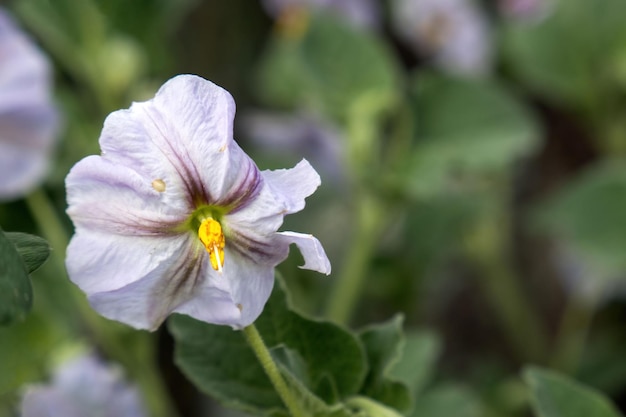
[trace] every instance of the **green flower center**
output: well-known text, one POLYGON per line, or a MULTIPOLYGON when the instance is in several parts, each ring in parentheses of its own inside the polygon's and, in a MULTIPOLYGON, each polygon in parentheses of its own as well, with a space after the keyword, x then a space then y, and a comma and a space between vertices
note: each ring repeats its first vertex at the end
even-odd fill
POLYGON ((221 272, 224 264, 224 249, 226 241, 221 224, 221 220, 226 212, 223 208, 212 206, 201 206, 192 213, 182 227, 185 230, 189 230, 196 234, 201 243, 208 253, 212 267, 217 271, 221 272))

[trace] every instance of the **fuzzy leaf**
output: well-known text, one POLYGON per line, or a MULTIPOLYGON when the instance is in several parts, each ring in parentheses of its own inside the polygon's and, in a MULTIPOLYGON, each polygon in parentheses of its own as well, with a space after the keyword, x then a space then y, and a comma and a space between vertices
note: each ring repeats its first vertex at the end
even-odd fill
POLYGON ((409 388, 412 397, 416 398, 430 381, 438 358, 441 352, 441 341, 435 334, 424 330, 419 331, 413 330, 406 333, 401 357, 391 368, 390 375, 394 378, 405 383, 409 388))
POLYGON ((374 97, 382 108, 394 100, 400 72, 391 52, 387 49, 386 45, 367 32, 344 24, 332 16, 316 14, 309 17, 307 29, 300 37, 292 38, 277 36, 271 38, 261 62, 258 78, 258 93, 265 102, 272 105, 294 107, 303 106, 315 108, 318 112, 340 119, 344 118, 354 104, 366 97, 374 97))
POLYGON ((16 248, 7 237, 4 232, 0 229, 0 324, 7 324, 14 321, 23 319, 31 308, 33 299, 33 293, 28 272, 16 248))
POLYGON ((403 317, 398 315, 385 323, 368 327, 359 334, 365 348, 370 368, 364 386, 361 390, 362 394, 400 411, 407 411, 411 406, 411 395, 406 384, 389 377, 390 369, 400 359, 404 342, 402 327, 403 317))
POLYGON ((6 232, 6 237, 15 247, 22 259, 28 273, 30 274, 39 268, 48 258, 50 254, 50 247, 47 241, 40 237, 24 233, 14 232, 6 232))
POLYGON ((620 56, 626 43, 626 27, 623 23, 623 17, 626 12, 626 2, 619 0, 604 0, 600 2, 590 2, 586 0, 569 0, 558 2, 553 14, 543 21, 534 25, 510 22, 503 32, 502 42, 505 60, 509 62, 509 68, 518 78, 535 92, 569 106, 582 104, 596 94, 602 97, 615 92, 615 85, 611 82, 613 77, 623 74, 620 64, 620 56))
MULTIPOLYGON (((298 391, 306 390, 308 394, 301 396, 311 402, 314 397, 317 404, 330 403, 355 394, 362 384, 366 373, 365 355, 357 338, 335 324, 308 319, 290 309, 282 286, 278 280, 277 284, 262 314, 255 323, 266 344, 294 384, 297 380, 298 391)), ((176 341, 175 359, 177 364, 198 388, 226 404, 246 411, 263 413, 284 411, 282 403, 241 333, 227 327, 207 324, 182 315, 175 315, 169 321, 169 328, 176 341)))
POLYGON ((451 416, 460 417, 479 417, 484 415, 479 402, 474 393, 465 387, 456 385, 442 385, 426 392, 421 396, 416 399, 416 405, 410 417, 447 417, 451 416))
POLYGON ((35 310, 27 316, 23 322, 15 323, 10 326, 0 327, 0 395, 18 389, 28 382, 32 382, 44 377, 45 371, 52 351, 69 336, 62 331, 60 323, 51 319, 50 315, 39 312, 35 310))
POLYGON ((415 93, 416 97, 415 110, 419 123, 413 160, 409 174, 409 191, 418 195, 437 195, 462 181, 469 181, 482 174, 493 174, 509 168, 515 160, 532 152, 539 142, 538 126, 532 114, 504 86, 492 81, 459 79, 433 74, 418 74, 415 93))
POLYGON ((533 407, 537 417, 622 417, 617 408, 603 394, 585 386, 567 377, 554 372, 533 367, 524 369, 524 378, 531 389, 533 407))

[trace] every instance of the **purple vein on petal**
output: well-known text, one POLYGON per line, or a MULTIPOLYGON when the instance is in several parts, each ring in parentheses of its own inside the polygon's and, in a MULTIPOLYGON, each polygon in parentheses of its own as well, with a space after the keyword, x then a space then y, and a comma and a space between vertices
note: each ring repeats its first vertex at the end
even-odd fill
POLYGON ((231 207, 230 213, 233 213, 246 207, 249 203, 253 201, 260 191, 262 183, 262 177, 259 170, 253 162, 246 158, 246 171, 237 184, 232 186, 230 191, 225 197, 214 203, 219 206, 231 207))
POLYGON ((276 247, 271 244, 251 237, 238 231, 237 231, 229 236, 230 247, 243 257, 254 262, 258 262, 262 260, 266 261, 275 257, 276 257, 276 247))
MULTIPOLYGON (((202 182, 200 174, 190 155, 186 153, 186 159, 182 157, 176 149, 172 145, 167 136, 163 132, 151 113, 150 110, 159 113, 157 109, 145 109, 145 113, 161 136, 168 149, 166 150, 157 144, 154 139, 148 136, 153 144, 165 157, 176 171, 186 190, 187 201, 190 207, 208 203, 212 200, 210 194, 202 182), (191 172, 190 167, 192 168, 193 172, 191 172)), ((165 116, 160 118, 166 120, 165 116)))
POLYGON ((194 251, 194 245, 192 241, 188 240, 187 244, 181 248, 182 253, 177 257, 175 257, 173 263, 164 267, 163 277, 165 277, 154 290, 157 296, 154 300, 166 300, 166 304, 155 304, 151 305, 149 315, 153 315, 155 309, 160 322, 169 314, 180 305, 187 301, 192 296, 204 277, 203 270, 204 263, 202 253, 194 251))

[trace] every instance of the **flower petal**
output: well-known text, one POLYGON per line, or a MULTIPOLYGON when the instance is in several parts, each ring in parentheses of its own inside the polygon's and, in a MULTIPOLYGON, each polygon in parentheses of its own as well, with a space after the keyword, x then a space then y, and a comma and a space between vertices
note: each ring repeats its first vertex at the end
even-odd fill
POLYGON ((310 234, 304 234, 286 231, 277 233, 275 238, 278 243, 287 245, 287 246, 293 243, 297 245, 304 259, 305 264, 299 268, 312 270, 329 275, 331 272, 331 266, 326 254, 319 240, 310 234))
POLYGON ((55 416, 62 417, 78 417, 91 416, 142 417, 146 415, 137 388, 122 379, 122 375, 119 368, 103 363, 96 356, 86 354, 71 359, 63 363, 54 372, 52 380, 48 385, 36 385, 28 387, 22 402, 22 416, 27 417, 55 416))
MULTIPOLYGON (((26 194, 31 190, 37 186, 44 177, 49 167, 47 152, 21 146, 21 139, 15 136, 10 137, 2 136, 11 140, 5 141, 0 137, 0 179, 0 200, 11 200, 26 194)), ((4 134, 3 130, 7 131, 1 126, 3 123, 0 119, 0 136, 4 134)), ((32 133, 26 133, 29 137, 32 133)))
POLYGON ((282 199, 286 207, 285 215, 297 212, 301 210, 305 207, 305 203, 304 199, 314 193, 321 183, 320 177, 309 163, 304 159, 293 168, 268 171, 263 171, 263 176, 276 196, 282 199))
POLYGON ((42 181, 48 169, 50 153, 54 145, 58 128, 58 115, 51 100, 51 80, 48 62, 46 58, 14 23, 7 14, 0 10, 0 179, 0 199, 7 200, 24 195, 42 181))
POLYGON ((122 166, 100 156, 88 156, 75 165, 66 178, 67 199, 69 206, 67 211, 77 228, 87 228, 122 235, 134 236, 139 235, 153 236, 171 234, 173 228, 185 221, 189 211, 177 202, 180 197, 174 190, 167 190, 167 183, 163 182, 166 191, 160 192, 155 188, 150 177, 143 177, 130 167, 122 166))
POLYGON ((190 244, 188 236, 184 235, 166 238, 162 238, 134 236, 118 236, 92 230, 78 229, 72 238, 67 249, 66 267, 71 280, 88 295, 99 292, 116 290, 138 281, 164 264, 172 263, 174 259, 181 257, 185 250, 190 244))
POLYGON ((62 392, 52 387, 36 386, 27 389, 22 400, 22 417, 39 417, 43 416, 60 417, 79 417, 82 411, 62 392))
POLYGON ((140 176, 150 180, 161 179, 181 197, 173 201, 184 201, 189 209, 201 204, 230 205, 239 202, 246 193, 253 193, 259 180, 254 163, 233 140, 232 133, 235 105, 231 96, 227 91, 200 77, 192 75, 180 75, 171 79, 160 88, 154 99, 132 105, 130 109, 117 111, 107 116, 100 140, 103 156, 120 165, 132 167, 140 176))
POLYGON ((175 254, 139 280, 115 290, 90 294, 88 298, 93 308, 105 317, 125 323, 138 329, 155 330, 165 319, 168 315, 177 310, 188 314, 193 313, 201 317, 207 317, 224 323, 237 322, 240 317, 240 312, 231 298, 230 289, 227 282, 217 279, 217 272, 211 269, 208 257, 194 241, 189 243, 180 253, 175 254), (202 293, 207 304, 196 310, 184 305, 195 298, 202 293))
POLYGON ((242 321, 242 314, 232 296, 230 288, 230 283, 224 275, 212 274, 211 285, 208 280, 203 281, 195 291, 193 298, 182 304, 174 310, 174 312, 188 315, 198 320, 214 324, 229 325, 235 328, 240 328, 239 325, 242 321), (219 288, 215 287, 216 281, 225 288, 219 288))
POLYGON ((261 172, 264 180, 259 192, 255 198, 246 206, 230 212, 225 218, 228 227, 241 234, 247 235, 250 239, 261 242, 266 241, 282 224, 285 215, 302 210, 305 205, 304 199, 313 193, 320 184, 320 177, 306 160, 303 160, 293 168, 261 172))
POLYGON ((271 293, 274 283, 274 265, 267 265, 259 264, 252 260, 239 254, 238 252, 231 251, 226 253, 225 258, 225 263, 223 271, 223 279, 227 280, 230 286, 232 300, 241 309, 239 319, 233 323, 223 323, 229 324, 236 329, 244 328, 256 320, 261 313, 271 293))

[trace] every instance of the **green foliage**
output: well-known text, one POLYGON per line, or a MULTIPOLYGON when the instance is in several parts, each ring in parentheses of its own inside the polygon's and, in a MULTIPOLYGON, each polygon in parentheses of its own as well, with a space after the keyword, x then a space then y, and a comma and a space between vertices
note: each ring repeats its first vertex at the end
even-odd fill
MULTIPOLYGON (((365 348, 369 366, 369 371, 361 391, 364 395, 403 412, 409 410, 411 406, 411 394, 406 384, 390 377, 391 369, 407 351, 403 349, 404 341, 402 326, 403 320, 401 316, 397 316, 386 323, 370 326, 360 332, 360 338, 365 348)), ((419 372, 421 363, 417 363, 418 367, 412 368, 413 372, 419 372)), ((404 363, 408 364, 410 359, 404 363)))
POLYGON ((467 388, 459 385, 442 385, 428 391, 416 399, 416 405, 410 417, 447 417, 451 416, 460 417, 479 417, 483 415, 480 404, 474 393, 467 388))
POLYGON ((514 95, 498 82, 486 80, 473 80, 452 78, 431 73, 419 73, 415 86, 415 111, 418 124, 414 155, 408 178, 409 189, 413 194, 429 196, 447 191, 456 184, 475 181, 477 176, 502 172, 518 159, 528 155, 536 149, 539 138, 539 128, 532 114, 514 95))
MULTIPOLYGON (((45 190, 56 199, 61 228, 70 225, 62 215, 63 181, 71 166, 86 155, 100 153, 97 141, 106 114, 151 96, 163 81, 176 73, 195 72, 225 87, 236 97, 239 115, 250 110, 249 93, 242 85, 254 89, 261 104, 331 123, 342 142, 288 143, 294 161, 307 151, 331 150, 341 165, 328 175, 314 162, 323 180, 323 194, 317 194, 299 218, 322 242, 337 271, 364 279, 353 287, 370 290, 353 296, 368 312, 364 317, 378 317, 400 309, 406 312, 408 333, 404 336, 400 317, 353 332, 329 322, 306 317, 291 307, 280 281, 256 324, 292 394, 311 415, 341 417, 473 417, 528 414, 525 385, 506 371, 536 355, 541 363, 580 362, 577 377, 613 395, 624 391, 626 364, 620 355, 624 348, 618 301, 607 308, 599 302, 583 314, 574 304, 561 318, 549 303, 563 298, 559 284, 543 286, 533 275, 550 269, 557 284, 561 265, 528 239, 528 224, 535 226, 569 255, 580 281, 571 285, 575 291, 590 286, 603 295, 621 295, 626 268, 626 117, 626 2, 622 0, 557 0, 544 20, 520 22, 501 16, 492 2, 473 2, 488 13, 498 48, 493 72, 478 79, 453 76, 434 66, 438 58, 426 51, 419 57, 399 42, 388 8, 383 7, 379 29, 365 30, 346 23, 339 16, 307 11, 299 32, 282 32, 283 16, 272 22, 258 3, 185 0, 19 0, 6 5, 51 61, 63 128, 45 190), (467 324, 479 326, 476 339, 451 337, 445 353, 435 332, 413 330, 412 326, 434 318, 447 335, 466 323, 450 325, 446 318, 468 312, 467 324), (538 330, 558 329, 564 348, 560 353, 557 342, 542 344, 523 319, 526 314, 540 316, 538 330), (436 365, 460 360, 472 371, 435 374, 436 365), (493 337, 488 332, 500 317, 515 338, 493 337), (548 197, 529 223, 523 222, 537 195, 548 197), (595 340, 583 349, 582 334, 591 334, 595 340), (531 302, 517 302, 516 295, 529 293, 531 302), (475 307, 489 302, 493 315, 475 307), (579 163, 593 162, 580 174, 579 163)), ((24 384, 43 379, 54 352, 68 340, 89 341, 109 359, 120 362, 148 393, 160 383, 151 370, 151 347, 148 334, 105 326, 62 270, 63 259, 35 274, 35 305, 29 275, 44 263, 50 252, 47 242, 33 235, 0 232, 0 404, 0 415, 17 401, 24 384)), ((286 417, 288 412, 240 332, 175 315, 168 324, 176 340, 176 362, 196 386, 222 403, 252 413, 286 417)), ((619 417, 619 411, 601 394, 552 371, 529 368, 524 373, 537 417, 619 417)), ((293 280, 311 311, 318 311, 333 284, 302 274, 293 280)), ((1 205, 0 216, 12 229, 35 230, 21 200, 1 205)), ((53 255, 63 254, 64 236, 56 236, 53 255)), ((151 394, 155 411, 162 396, 151 394)), ((277 152, 271 162, 283 167, 277 152)), ((435 29, 432 40, 447 33, 435 29)))
POLYGON ((600 261, 606 266, 621 268, 626 267, 626 260, 623 255, 623 249, 626 245, 626 235, 623 231, 626 226, 626 165, 618 162, 592 166, 545 202, 538 214, 537 221, 539 226, 568 241, 576 247, 600 261))
POLYGON ((48 258, 50 254, 50 246, 46 240, 37 236, 18 232, 6 232, 5 235, 8 240, 13 244, 25 265, 27 273, 31 273, 38 269, 48 258))
POLYGON ((18 251, 2 230, 0 230, 0 324, 7 324, 16 320, 22 320, 31 309, 33 300, 33 294, 30 280, 28 275, 29 271, 25 265, 18 251))
MULTIPOLYGON (((303 397, 312 398, 318 397, 315 401, 332 403, 357 393, 365 378, 367 367, 363 350, 357 338, 332 323, 307 319, 289 308, 281 285, 277 285, 262 315, 255 323, 267 346, 272 349, 289 376, 288 380, 297 386, 298 392, 309 392, 303 397)), ((206 324, 184 316, 174 316, 169 323, 169 328, 177 342, 175 355, 177 364, 198 387, 226 404, 252 412, 269 413, 282 408, 282 404, 253 353, 248 346, 242 334, 226 327, 206 324)))
POLYGON ((594 2, 583 0, 559 1, 554 14, 538 25, 510 24, 504 32, 503 40, 505 55, 510 65, 510 70, 532 89, 545 96, 551 97, 566 105, 580 105, 590 100, 594 101, 603 93, 612 93, 614 78, 620 71, 620 62, 626 43, 626 27, 623 23, 623 17, 626 13, 626 3, 620 0, 605 0, 594 2))
POLYGON ((417 398, 421 393, 430 381, 434 373, 436 364, 442 350, 441 340, 431 331, 413 329, 408 331, 404 337, 405 340, 401 347, 402 352, 399 359, 392 365, 389 373, 392 378, 405 383, 409 390, 412 398, 417 398))
POLYGON ((626 260, 623 255, 626 244, 626 236, 623 231, 626 227, 626 167, 620 162, 609 162, 591 167, 572 180, 568 185, 545 201, 535 213, 534 220, 535 227, 543 232, 548 232, 564 246, 567 253, 579 262, 578 269, 583 281, 580 286, 591 295, 601 297, 610 293, 620 281, 623 282, 623 272, 626 267, 626 260))
MULTIPOLYGON (((405 345, 402 327, 402 318, 398 316, 382 324, 369 326, 360 332, 358 338, 332 323, 307 319, 290 308, 280 279, 262 315, 255 323, 288 385, 303 407, 316 415, 348 416, 357 413, 398 417, 399 412, 409 412, 413 398, 428 381, 439 351, 439 343, 432 334, 425 332, 411 333, 405 345)), ((254 413, 282 415, 285 411, 280 399, 242 334, 223 326, 211 325, 177 314, 169 320, 169 328, 176 341, 175 362, 198 388, 227 405, 254 413)))
POLYGON ((392 103, 396 94, 399 72, 398 67, 386 45, 370 33, 350 27, 329 16, 323 15, 313 15, 309 18, 307 31, 299 38, 276 36, 270 40, 270 44, 260 66, 258 87, 260 95, 267 103, 280 106, 293 106, 305 104, 320 112, 342 120, 360 99, 375 100, 382 109, 392 103))
POLYGON ((552 371, 529 367, 524 370, 524 378, 531 389, 533 407, 538 417, 621 417, 622 415, 604 395, 569 378, 552 371))
POLYGON ((43 376, 47 365, 50 360, 49 356, 54 346, 58 345, 67 335, 62 333, 57 323, 44 314, 40 314, 36 309, 26 317, 24 321, 0 328, 0 356, 1 360, 0 385, 0 395, 17 389, 27 382, 35 381, 43 376))

